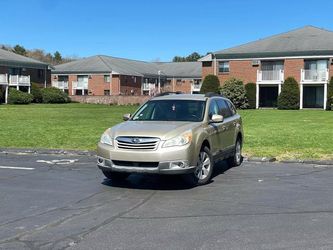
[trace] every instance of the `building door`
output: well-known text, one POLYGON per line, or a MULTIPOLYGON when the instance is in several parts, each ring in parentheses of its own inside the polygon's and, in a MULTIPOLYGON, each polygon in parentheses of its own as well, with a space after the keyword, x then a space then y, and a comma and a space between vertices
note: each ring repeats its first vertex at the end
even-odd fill
POLYGON ((303 108, 323 108, 324 102, 324 86, 307 86, 303 85, 303 108))
POLYGON ((259 107, 268 107, 272 108, 273 107, 277 107, 278 91, 278 86, 274 86, 276 85, 272 86, 260 86, 259 91, 259 107))

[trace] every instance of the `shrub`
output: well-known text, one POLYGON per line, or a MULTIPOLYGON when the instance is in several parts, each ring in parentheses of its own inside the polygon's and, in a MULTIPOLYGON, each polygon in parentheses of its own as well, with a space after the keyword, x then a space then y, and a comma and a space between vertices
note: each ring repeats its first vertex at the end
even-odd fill
POLYGON ((29 104, 33 101, 33 97, 31 94, 14 89, 9 89, 8 100, 8 104, 29 104))
POLYGON ((237 108, 241 109, 245 109, 249 107, 248 100, 246 96, 246 93, 244 85, 242 81, 238 79, 234 78, 230 78, 230 79, 226 81, 220 89, 221 93, 226 97, 232 101, 232 102, 236 107, 237 108))
POLYGON ((292 77, 288 77, 282 85, 281 92, 278 98, 278 109, 290 109, 292 110, 299 109, 300 96, 300 92, 298 84, 296 80, 292 77))
POLYGON ((43 101, 41 90, 41 88, 37 85, 39 84, 33 83, 31 85, 31 93, 33 96, 33 102, 36 103, 42 103, 43 101))
POLYGON ((220 82, 219 81, 218 77, 214 75, 207 75, 204 80, 200 90, 200 93, 203 94, 210 92, 219 93, 220 82))
POLYGON ((333 106, 332 108, 333 102, 333 77, 331 77, 330 81, 327 87, 328 88, 327 91, 327 101, 326 110, 333 110, 333 106))
POLYGON ((247 100, 248 98, 249 109, 255 109, 256 107, 256 84, 254 83, 249 83, 245 85, 246 94, 247 100))
POLYGON ((47 88, 41 89, 41 91, 43 103, 66 103, 70 101, 68 95, 61 90, 57 88, 53 87, 49 87, 51 88, 47 88))

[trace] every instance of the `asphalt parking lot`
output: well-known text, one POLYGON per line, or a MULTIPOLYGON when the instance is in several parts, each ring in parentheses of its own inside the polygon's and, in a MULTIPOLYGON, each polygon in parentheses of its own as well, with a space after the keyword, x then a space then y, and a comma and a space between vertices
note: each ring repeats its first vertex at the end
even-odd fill
POLYGON ((0 154, 0 249, 191 249, 333 249, 333 166, 268 163, 245 163, 240 167, 229 169, 223 162, 219 164, 212 182, 205 186, 191 188, 184 184, 181 178, 172 176, 131 175, 126 182, 113 183, 105 178, 96 167, 94 157, 82 156, 0 154))

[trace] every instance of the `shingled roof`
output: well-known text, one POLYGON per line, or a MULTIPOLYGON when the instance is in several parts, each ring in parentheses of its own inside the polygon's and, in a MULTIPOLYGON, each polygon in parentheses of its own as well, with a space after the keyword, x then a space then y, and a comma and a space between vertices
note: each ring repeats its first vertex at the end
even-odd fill
POLYGON ((254 58, 286 56, 308 56, 333 55, 333 32, 312 26, 305 26, 305 27, 269 37, 252 42, 251 42, 238 46, 218 51, 214 53, 218 59, 254 58))
POLYGON ((157 64, 163 74, 169 77, 173 77, 194 78, 201 78, 202 74, 202 70, 201 63, 199 62, 171 62, 167 63, 159 63, 157 64))
POLYGON ((125 75, 129 75, 145 77, 157 77, 159 72, 162 75, 172 77, 201 77, 201 62, 168 63, 154 63, 127 59, 101 55, 99 55, 81 59, 67 63, 55 66, 52 72, 54 74, 68 74, 109 73, 125 75))
POLYGON ((34 59, 19 55, 13 52, 2 49, 0 49, 0 65, 10 66, 15 67, 23 67, 21 66, 30 67, 38 67, 36 68, 45 67, 49 65, 47 64, 42 62, 34 59))

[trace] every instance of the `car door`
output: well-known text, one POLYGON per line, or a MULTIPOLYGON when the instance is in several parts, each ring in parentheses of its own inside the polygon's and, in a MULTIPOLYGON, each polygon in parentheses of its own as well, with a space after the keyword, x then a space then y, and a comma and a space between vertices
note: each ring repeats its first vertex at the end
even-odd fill
POLYGON ((226 152, 233 149, 234 145, 235 126, 235 122, 233 116, 233 115, 226 100, 219 98, 217 101, 219 108, 219 114, 223 116, 224 118, 222 125, 222 129, 221 150, 225 151, 226 152))
MULTIPOLYGON (((209 122, 207 129, 207 132, 209 135, 211 143, 211 151, 213 155, 214 156, 215 156, 220 153, 221 149, 222 141, 223 127, 223 123, 217 123, 209 122)), ((209 119, 210 121, 212 117, 215 114, 219 114, 219 107, 215 99, 210 100, 209 109, 208 113, 209 119)))

